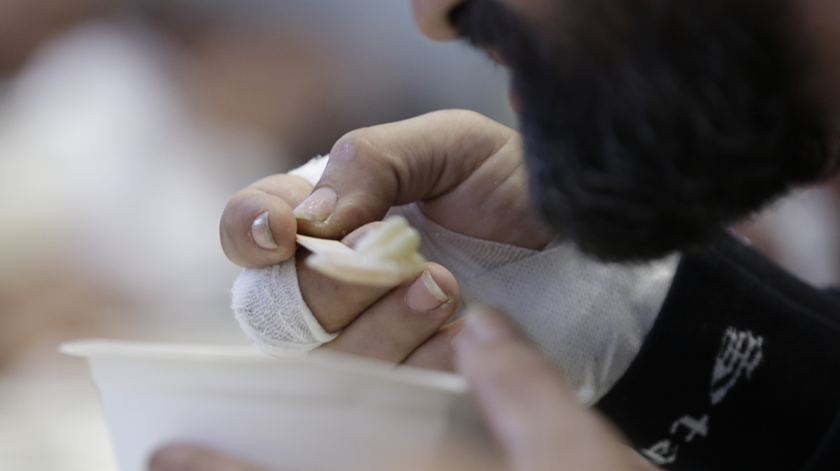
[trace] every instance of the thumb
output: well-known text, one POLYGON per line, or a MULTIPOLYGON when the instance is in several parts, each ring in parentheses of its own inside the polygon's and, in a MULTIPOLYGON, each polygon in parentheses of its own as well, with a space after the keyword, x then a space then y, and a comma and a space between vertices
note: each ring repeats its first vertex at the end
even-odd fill
POLYGON ((478 166, 517 136, 516 132, 483 116, 469 111, 448 110, 431 113, 404 121, 356 130, 343 136, 331 150, 328 166, 309 197, 295 209, 299 232, 326 238, 340 238, 364 224, 382 219, 390 207, 433 198, 449 192, 469 177, 478 166))
POLYGON ((476 400, 492 432, 502 448, 512 470, 517 471, 566 470, 617 471, 642 469, 614 430, 600 417, 582 406, 557 370, 542 356, 514 333, 508 321, 499 314, 486 308, 472 309, 463 329, 455 341, 458 366, 469 382, 471 393, 476 400))

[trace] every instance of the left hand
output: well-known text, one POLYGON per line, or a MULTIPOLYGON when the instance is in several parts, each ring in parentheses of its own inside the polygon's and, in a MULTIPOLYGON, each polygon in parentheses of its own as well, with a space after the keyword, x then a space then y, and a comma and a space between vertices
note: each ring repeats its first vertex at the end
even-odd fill
POLYGON ((279 174, 262 179, 239 192, 229 202, 221 219, 220 232, 223 249, 232 262, 244 267, 266 267, 297 257, 297 277, 301 296, 323 328, 330 333, 341 331, 340 337, 323 348, 421 367, 451 370, 454 362, 451 339, 458 329, 458 321, 443 326, 458 307, 460 292, 455 277, 441 265, 427 264, 430 276, 440 289, 438 300, 447 299, 437 308, 430 290, 424 294, 421 282, 415 290, 406 285, 393 290, 356 286, 331 280, 300 263, 305 251, 296 250, 295 234, 347 240, 371 223, 380 220, 391 207, 417 202, 426 218, 447 229, 466 236, 538 250, 544 248, 556 235, 530 207, 521 138, 517 132, 476 113, 462 110, 442 110, 403 121, 353 131, 339 139, 330 153, 329 163, 315 188, 301 176, 279 174), (421 303, 408 303, 411 292, 421 303))
MULTIPOLYGON (((625 444, 616 430, 600 415, 582 406, 553 365, 515 333, 506 319, 498 313, 485 309, 474 309, 455 341, 459 370, 468 380, 471 393, 479 405, 486 421, 507 458, 507 468, 513 471, 650 471, 657 469, 639 457, 625 444)), ((175 445, 159 450, 151 460, 150 471, 265 471, 260 468, 222 456, 214 452, 194 446, 175 445)))

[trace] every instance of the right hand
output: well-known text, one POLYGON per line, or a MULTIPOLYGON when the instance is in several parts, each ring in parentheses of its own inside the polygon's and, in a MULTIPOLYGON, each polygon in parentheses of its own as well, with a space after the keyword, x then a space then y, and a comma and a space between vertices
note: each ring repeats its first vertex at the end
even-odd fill
MULTIPOLYGON (((448 229, 464 235, 539 250, 553 238, 553 233, 532 213, 528 197, 527 179, 519 133, 482 116, 468 111, 440 111, 404 121, 354 131, 341 138, 332 149, 326 171, 314 189, 304 178, 284 174, 271 176, 257 182, 235 195, 226 208, 221 223, 221 240, 226 254, 233 262, 246 267, 269 266, 291 258, 296 252, 295 233, 337 239, 348 236, 350 245, 365 225, 381 219, 391 207, 416 202, 427 218, 448 229), (256 218, 265 211, 275 246, 258 244, 251 227, 256 218)), ((459 297, 457 282, 445 268, 430 263, 429 274, 450 300, 430 312, 434 315, 421 315, 406 305, 407 286, 392 291, 347 285, 330 280, 298 263, 300 291, 316 318, 329 331, 344 330, 341 336, 327 348, 421 366, 452 369, 451 339, 460 326, 457 322, 437 331, 455 311, 459 297)), ((419 284, 414 292, 433 305, 419 284)))

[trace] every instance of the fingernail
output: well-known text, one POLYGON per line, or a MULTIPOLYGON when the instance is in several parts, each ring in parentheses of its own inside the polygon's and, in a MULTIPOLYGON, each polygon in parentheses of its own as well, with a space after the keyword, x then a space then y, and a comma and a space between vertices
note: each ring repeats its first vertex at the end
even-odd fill
POLYGON ((271 250, 277 249, 279 247, 274 240, 269 225, 269 212, 265 211, 255 218, 251 225, 251 237, 258 246, 264 249, 271 250))
POLYGON ((337 196, 334 190, 328 187, 322 187, 313 192, 310 196, 295 209, 294 213, 297 218, 315 222, 323 222, 327 220, 335 209, 337 202, 337 196))
POLYGON ((436 283, 427 269, 408 289, 405 296, 405 301, 411 310, 422 313, 429 312, 438 308, 451 299, 446 295, 436 283))
POLYGON ((472 307, 468 312, 463 330, 458 335, 467 335, 481 343, 486 344, 490 344, 513 336, 513 332, 507 321, 501 316, 490 311, 486 308, 482 307, 472 307))

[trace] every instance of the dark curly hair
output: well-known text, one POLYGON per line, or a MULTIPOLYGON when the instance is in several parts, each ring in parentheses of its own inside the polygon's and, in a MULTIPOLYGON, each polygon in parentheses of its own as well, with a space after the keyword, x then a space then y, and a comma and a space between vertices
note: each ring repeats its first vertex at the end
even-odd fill
POLYGON ((530 23, 494 0, 470 0, 454 11, 451 17, 463 36, 478 46, 496 51, 512 70, 514 91, 520 96, 521 128, 525 141, 533 201, 547 221, 590 254, 607 261, 643 260, 702 246, 721 234, 725 228, 786 192, 793 185, 820 179, 832 168, 826 147, 827 127, 821 109, 804 94, 805 55, 794 47, 795 18, 781 0, 558 0, 558 17, 530 23))

